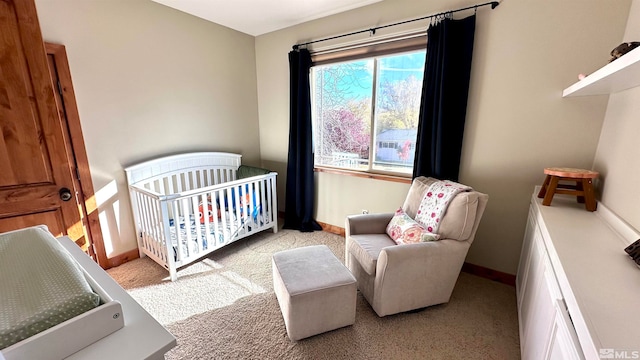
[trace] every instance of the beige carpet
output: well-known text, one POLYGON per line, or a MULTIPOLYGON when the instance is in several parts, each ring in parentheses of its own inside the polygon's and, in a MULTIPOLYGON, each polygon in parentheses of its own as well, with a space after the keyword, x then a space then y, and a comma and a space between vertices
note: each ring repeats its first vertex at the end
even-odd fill
POLYGON ((344 259, 344 238, 325 232, 303 233, 287 230, 282 230, 276 234, 264 232, 222 248, 208 257, 179 271, 177 282, 168 281, 168 272, 148 258, 133 260, 107 272, 177 338, 178 345, 166 355, 167 359, 452 359, 520 359, 515 288, 464 273, 461 274, 450 302, 415 312, 379 318, 359 293, 355 325, 294 342, 289 340, 272 286, 271 255, 279 250, 315 244, 328 245, 340 260, 344 259))

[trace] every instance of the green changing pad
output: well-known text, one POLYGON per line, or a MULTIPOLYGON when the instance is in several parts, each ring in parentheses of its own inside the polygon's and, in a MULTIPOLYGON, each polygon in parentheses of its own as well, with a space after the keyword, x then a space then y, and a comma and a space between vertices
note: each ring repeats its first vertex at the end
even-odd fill
POLYGON ((237 179, 242 179, 255 176, 268 174, 272 172, 271 171, 267 169, 256 167, 244 165, 241 165, 238 169, 236 175, 237 175, 237 179))
POLYGON ((44 226, 38 226, 17 231, 0 234, 0 350, 83 313, 99 305, 100 297, 92 291, 79 266, 71 256, 44 226))

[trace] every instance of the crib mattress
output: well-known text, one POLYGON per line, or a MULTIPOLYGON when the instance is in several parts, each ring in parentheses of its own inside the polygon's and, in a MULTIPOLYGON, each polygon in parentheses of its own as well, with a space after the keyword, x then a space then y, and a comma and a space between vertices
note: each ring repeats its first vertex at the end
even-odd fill
POLYGON ((62 247, 45 226, 37 226, 0 235, 0 350, 54 326, 98 306, 101 298, 93 292, 82 271, 70 254, 62 247))

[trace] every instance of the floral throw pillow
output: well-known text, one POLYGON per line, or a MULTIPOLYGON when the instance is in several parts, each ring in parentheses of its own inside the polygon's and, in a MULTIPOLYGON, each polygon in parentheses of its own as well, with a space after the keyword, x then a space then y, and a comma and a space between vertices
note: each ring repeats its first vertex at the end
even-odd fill
POLYGON ((428 232, 424 227, 412 219, 400 208, 399 208, 387 226, 386 232, 398 245, 431 241, 439 240, 439 235, 428 232))

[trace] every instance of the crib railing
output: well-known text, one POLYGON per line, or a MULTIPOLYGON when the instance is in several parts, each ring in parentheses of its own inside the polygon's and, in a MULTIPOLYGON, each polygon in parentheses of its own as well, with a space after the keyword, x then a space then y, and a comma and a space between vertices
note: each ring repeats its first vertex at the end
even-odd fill
POLYGON ((139 240, 141 247, 147 255, 167 265, 169 269, 182 266, 220 247, 250 235, 269 228, 277 229, 276 173, 272 173, 239 180, 227 180, 235 178, 235 172, 218 174, 204 169, 196 169, 188 173, 177 173, 162 177, 151 179, 143 183, 130 185, 131 197, 135 204, 139 240), (202 186, 220 180, 228 181, 202 187, 202 186))

